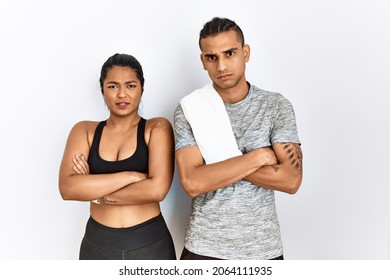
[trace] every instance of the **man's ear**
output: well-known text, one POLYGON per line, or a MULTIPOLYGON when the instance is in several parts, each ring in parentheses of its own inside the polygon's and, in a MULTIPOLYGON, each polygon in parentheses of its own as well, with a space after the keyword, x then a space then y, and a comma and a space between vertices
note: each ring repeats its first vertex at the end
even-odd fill
POLYGON ((202 63, 204 71, 205 70, 206 70, 204 62, 204 57, 201 52, 200 57, 200 59, 202 63))
POLYGON ((250 58, 250 46, 247 44, 246 43, 243 47, 245 62, 248 62, 250 58))

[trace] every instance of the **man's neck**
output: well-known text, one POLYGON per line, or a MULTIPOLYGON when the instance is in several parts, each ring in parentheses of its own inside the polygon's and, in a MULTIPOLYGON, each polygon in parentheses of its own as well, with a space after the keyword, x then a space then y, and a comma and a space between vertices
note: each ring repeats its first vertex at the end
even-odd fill
POLYGON ((242 80, 244 81, 237 84, 233 87, 224 89, 222 88, 215 88, 215 84, 214 87, 224 102, 225 103, 233 104, 238 102, 244 99, 247 95, 249 91, 250 85, 245 81, 247 80, 242 80))

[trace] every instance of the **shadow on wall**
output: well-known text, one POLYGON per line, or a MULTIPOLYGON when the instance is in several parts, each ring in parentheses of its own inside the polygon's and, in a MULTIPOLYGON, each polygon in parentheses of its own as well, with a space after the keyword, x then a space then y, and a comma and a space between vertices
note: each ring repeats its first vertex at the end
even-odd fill
POLYGON ((191 204, 191 198, 186 194, 181 185, 176 170, 170 191, 167 197, 164 201, 162 207, 163 205, 164 216, 168 217, 167 218, 167 223, 171 233, 174 242, 176 253, 177 258, 179 258, 183 249, 184 245, 184 240, 186 228, 187 223, 190 212, 191 204))

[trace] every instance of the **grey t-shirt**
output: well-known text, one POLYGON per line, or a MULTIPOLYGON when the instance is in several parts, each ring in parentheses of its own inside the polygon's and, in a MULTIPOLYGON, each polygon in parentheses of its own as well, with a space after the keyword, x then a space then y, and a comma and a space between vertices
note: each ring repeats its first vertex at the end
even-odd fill
MULTIPOLYGON (((187 226, 184 246, 190 251, 197 254, 224 259, 269 259, 277 257, 283 254, 283 248, 275 204, 274 191, 257 186, 247 181, 241 180, 216 191, 205 193, 192 199, 191 212, 187 226)), ((226 108, 239 149, 244 153, 276 143, 288 142, 299 143, 294 111, 290 102, 279 93, 268 92, 251 85, 249 92, 243 100, 234 104, 225 104, 226 108)), ((174 116, 174 125, 176 145, 176 150, 186 147, 197 145, 190 126, 185 117, 182 109, 179 103, 174 116)))

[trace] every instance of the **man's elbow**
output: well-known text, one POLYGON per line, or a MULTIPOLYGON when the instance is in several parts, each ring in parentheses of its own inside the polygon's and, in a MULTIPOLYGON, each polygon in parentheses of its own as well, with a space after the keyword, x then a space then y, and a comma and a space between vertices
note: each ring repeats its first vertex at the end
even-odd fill
POLYGON ((286 194, 287 193, 291 195, 292 195, 296 194, 299 188, 299 186, 291 186, 286 190, 286 194))
POLYGON ((199 192, 195 189, 187 189, 185 188, 186 193, 192 198, 194 198, 201 194, 200 192, 199 192))
POLYGON ((300 174, 296 176, 291 180, 290 181, 286 190, 286 193, 291 194, 291 195, 296 194, 300 187, 302 182, 302 178, 301 174, 300 174))
POLYGON ((182 187, 185 191, 191 198, 195 198, 197 196, 201 194, 199 186, 199 184, 196 180, 192 180, 188 178, 182 178, 180 179, 182 187))

